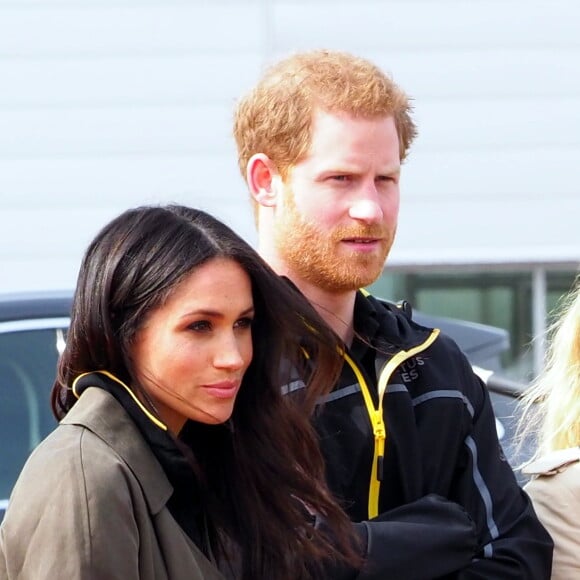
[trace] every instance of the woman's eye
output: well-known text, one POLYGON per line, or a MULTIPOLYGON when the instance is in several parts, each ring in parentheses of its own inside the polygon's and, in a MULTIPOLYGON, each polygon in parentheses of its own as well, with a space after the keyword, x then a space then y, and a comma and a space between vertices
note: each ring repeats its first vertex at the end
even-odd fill
POLYGON ((244 317, 235 322, 235 327, 238 328, 249 328, 251 327, 253 322, 253 318, 251 317, 244 317))
POLYGON ((188 326, 188 329, 195 331, 200 332, 211 330, 211 326, 210 322, 205 320, 200 320, 202 321, 196 321, 192 323, 188 326))

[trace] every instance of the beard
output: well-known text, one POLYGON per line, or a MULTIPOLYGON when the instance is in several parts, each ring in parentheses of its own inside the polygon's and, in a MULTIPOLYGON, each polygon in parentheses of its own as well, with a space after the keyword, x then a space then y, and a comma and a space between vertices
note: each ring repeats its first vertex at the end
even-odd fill
POLYGON ((376 281, 381 274, 394 239, 395 229, 390 230, 385 224, 338 226, 329 231, 322 231, 315 223, 305 220, 296 207, 293 194, 286 189, 284 196, 284 208, 282 214, 277 220, 275 230, 275 244, 278 254, 288 269, 291 277, 295 276, 332 293, 341 293, 358 289, 376 281), (351 250, 343 244, 343 240, 362 237, 370 237, 380 239, 380 247, 373 252, 363 252, 351 250))

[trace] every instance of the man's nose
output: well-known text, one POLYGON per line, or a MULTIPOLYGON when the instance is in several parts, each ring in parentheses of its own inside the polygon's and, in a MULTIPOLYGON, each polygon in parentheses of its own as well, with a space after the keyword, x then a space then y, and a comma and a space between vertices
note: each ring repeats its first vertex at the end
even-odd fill
POLYGON ((369 194, 367 193, 354 200, 349 209, 349 216, 353 219, 369 223, 375 223, 382 220, 383 216, 383 212, 379 203, 377 194, 369 194))

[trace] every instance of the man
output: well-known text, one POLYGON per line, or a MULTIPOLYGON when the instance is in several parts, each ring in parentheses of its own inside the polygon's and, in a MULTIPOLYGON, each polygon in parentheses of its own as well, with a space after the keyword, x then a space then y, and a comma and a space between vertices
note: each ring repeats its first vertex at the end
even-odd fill
POLYGON ((345 364, 340 381, 325 400, 315 420, 327 466, 328 483, 356 523, 367 543, 367 562, 359 578, 541 579, 550 576, 552 542, 534 515, 528 498, 520 489, 498 443, 489 395, 456 345, 447 337, 413 322, 408 306, 400 308, 377 300, 358 289, 378 279, 396 234, 401 167, 416 133, 407 95, 371 62, 342 52, 314 51, 295 55, 272 66, 237 107, 234 130, 241 168, 253 199, 261 253, 276 271, 296 285, 343 340, 345 364))

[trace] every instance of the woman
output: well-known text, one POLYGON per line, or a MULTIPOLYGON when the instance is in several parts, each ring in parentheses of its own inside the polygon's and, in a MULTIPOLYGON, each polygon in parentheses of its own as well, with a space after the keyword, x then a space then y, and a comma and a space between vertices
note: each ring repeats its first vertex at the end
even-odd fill
POLYGON ((0 536, 0 578, 41 580, 51 578, 83 579, 206 580, 231 577, 249 579, 321 578, 323 566, 358 562, 349 523, 323 484, 323 464, 308 418, 316 400, 331 385, 340 367, 336 341, 307 303, 269 269, 250 246, 220 222, 203 212, 179 206, 139 208, 127 211, 106 226, 89 246, 82 263, 73 303, 70 328, 52 394, 52 406, 61 425, 32 453, 13 491, 0 536), (301 412, 282 397, 279 385, 290 383, 292 371, 306 364, 310 370, 309 393, 301 412), (306 326, 319 329, 306 344, 298 342, 306 326), (324 517, 325 526, 314 525, 315 515, 324 517), (322 530, 332 529, 332 539, 322 530))
POLYGON ((567 298, 559 316, 551 329, 551 341, 548 348, 546 367, 525 397, 522 423, 525 434, 533 430, 538 431, 538 447, 534 459, 524 467, 524 472, 534 478, 524 487, 532 499, 537 514, 554 540, 553 579, 566 580, 580 577, 580 278, 578 278, 575 289, 567 298))

